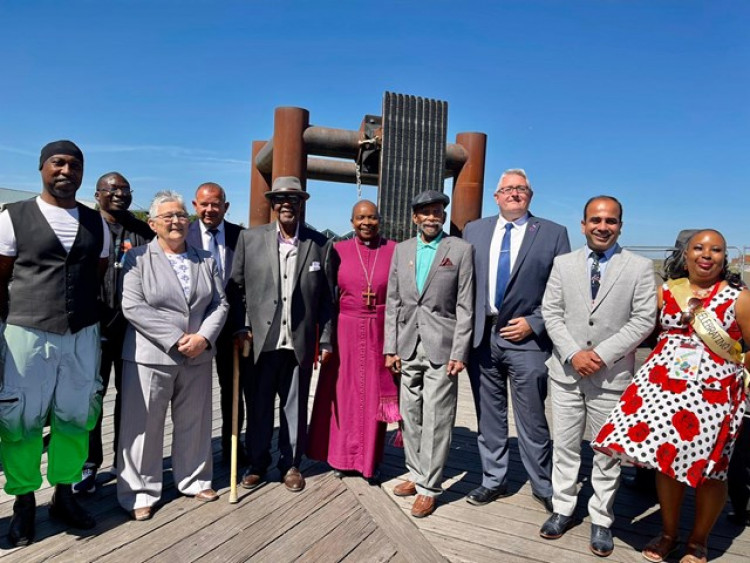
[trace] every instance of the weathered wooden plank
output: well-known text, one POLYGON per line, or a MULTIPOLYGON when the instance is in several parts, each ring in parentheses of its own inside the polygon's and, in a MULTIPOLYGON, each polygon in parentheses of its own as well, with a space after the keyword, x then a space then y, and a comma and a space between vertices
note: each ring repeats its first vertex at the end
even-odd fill
POLYGON ((348 539, 360 542, 367 537, 374 527, 372 521, 355 499, 346 491, 334 499, 282 535, 268 544, 255 555, 256 558, 281 563, 296 561, 313 546, 317 546, 320 554, 320 561, 338 561, 351 547, 341 554, 341 546, 327 537, 333 528, 342 522, 359 520, 362 525, 356 536, 348 539))
MULTIPOLYGON (((397 551, 383 531, 377 527, 371 521, 374 531, 338 561, 350 563, 358 563, 365 561, 375 563, 396 562, 397 551)), ((300 558, 300 562, 308 563, 323 561, 315 552, 315 547, 300 558)), ((406 561, 406 559, 401 556, 401 560, 406 561)), ((339 527, 345 530, 345 526, 339 527)))
MULTIPOLYGON (((273 493, 283 495, 287 500, 280 507, 263 518, 261 526, 243 526, 242 531, 224 539, 224 547, 220 550, 210 551, 214 546, 215 537, 220 530, 213 525, 203 530, 198 539, 202 543, 201 550, 197 552, 191 549, 183 549, 183 544, 177 544, 170 552, 178 551, 182 557, 181 561, 215 561, 219 562, 230 561, 244 561, 252 557, 268 545, 317 511, 321 509, 345 491, 342 484, 328 475, 323 475, 315 486, 311 486, 301 493, 290 493, 281 486, 275 487, 273 493)), ((252 512, 249 504, 246 510, 252 512)))
POLYGON ((410 516, 406 517, 393 509, 393 501, 378 487, 372 487, 365 480, 358 478, 346 478, 342 480, 346 485, 357 497, 359 501, 371 515, 374 521, 384 532, 396 548, 398 552, 408 560, 415 562, 427 562, 444 561, 444 557, 419 533, 410 516))

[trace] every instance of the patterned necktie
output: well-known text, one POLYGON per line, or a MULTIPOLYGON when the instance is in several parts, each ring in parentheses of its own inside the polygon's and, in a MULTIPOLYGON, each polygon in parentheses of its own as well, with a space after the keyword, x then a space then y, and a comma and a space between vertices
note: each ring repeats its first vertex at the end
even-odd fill
POLYGON ((220 231, 216 228, 206 230, 210 233, 211 237, 209 248, 209 250, 215 260, 220 278, 223 280, 223 270, 219 245, 217 238, 220 231))
POLYGON ((511 240, 511 235, 510 233, 514 223, 508 222, 505 227, 497 269, 495 299, 495 307, 500 310, 511 272, 510 264, 511 258, 510 244, 511 240))
POLYGON ((592 262, 590 274, 590 280, 592 301, 596 299, 601 283, 601 278, 600 261, 605 257, 604 253, 591 251, 590 255, 592 262))

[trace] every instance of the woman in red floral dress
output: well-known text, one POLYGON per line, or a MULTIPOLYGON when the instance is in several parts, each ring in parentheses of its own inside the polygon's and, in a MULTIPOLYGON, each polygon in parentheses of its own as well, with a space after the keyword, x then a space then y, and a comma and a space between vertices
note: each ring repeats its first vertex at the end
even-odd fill
POLYGON ((659 289, 660 324, 662 330, 657 345, 623 394, 618 405, 608 418, 592 445, 598 450, 628 462, 656 469, 656 482, 663 523, 662 533, 643 549, 644 558, 655 563, 662 561, 679 546, 678 527, 681 504, 687 485, 696 489, 696 516, 681 563, 706 562, 708 536, 726 501, 727 493, 726 480, 728 464, 744 411, 743 364, 723 357, 712 350, 694 329, 696 316, 703 311, 711 313, 717 326, 734 341, 750 338, 750 292, 742 288, 741 278, 727 270, 726 245, 723 235, 713 230, 702 230, 693 235, 682 253, 675 254, 665 265, 670 281, 659 289), (676 295, 686 295, 690 298, 682 308, 676 295))

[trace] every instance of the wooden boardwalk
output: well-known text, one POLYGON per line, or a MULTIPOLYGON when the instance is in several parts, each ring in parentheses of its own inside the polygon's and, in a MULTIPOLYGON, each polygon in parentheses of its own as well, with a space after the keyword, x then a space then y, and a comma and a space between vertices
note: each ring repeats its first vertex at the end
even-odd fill
MULTIPOLYGON (((392 496, 392 489, 404 476, 403 450, 388 446, 382 470, 383 488, 371 486, 359 478, 335 479, 325 464, 308 462, 303 467, 308 487, 301 493, 289 493, 281 484, 272 481, 251 493, 240 488, 239 504, 228 504, 229 469, 220 463, 218 391, 214 390, 215 487, 222 495, 218 502, 204 504, 176 493, 169 469, 169 444, 165 446, 165 492, 151 521, 134 522, 117 506, 113 476, 100 473, 97 493, 80 497, 83 505, 97 517, 95 530, 77 533, 49 519, 46 506, 53 492, 47 484, 37 494, 37 538, 31 546, 12 550, 5 537, 14 498, 0 492, 0 561, 29 563, 43 561, 78 562, 98 561, 117 562, 268 561, 274 563, 290 561, 382 561, 405 562, 457 561, 468 562, 573 562, 598 559, 588 551, 589 526, 585 506, 591 491, 587 478, 591 463, 590 451, 584 457, 578 515, 583 522, 557 541, 545 541, 537 533, 547 514, 533 499, 513 439, 510 484, 513 495, 479 508, 465 503, 464 496, 480 482, 481 469, 476 446, 476 422, 468 382, 464 377, 460 384, 459 409, 450 458, 445 471, 445 489, 435 514, 420 521, 409 516, 411 500, 392 496)), ((658 506, 654 499, 621 488, 616 501, 615 548, 610 561, 643 561, 638 550, 659 531, 658 506)), ((711 561, 746 563, 750 558, 750 529, 733 526, 722 516, 711 538, 711 561)), ((105 398, 105 452, 112 437, 113 392, 105 398)), ((692 498, 687 499, 682 521, 685 536, 692 516, 692 498)), ((268 479, 279 478, 273 471, 268 479)))

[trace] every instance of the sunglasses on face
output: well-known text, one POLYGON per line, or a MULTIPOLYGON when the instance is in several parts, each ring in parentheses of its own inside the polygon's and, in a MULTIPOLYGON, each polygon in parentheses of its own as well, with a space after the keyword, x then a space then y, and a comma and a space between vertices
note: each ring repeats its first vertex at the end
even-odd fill
POLYGON ((296 205, 301 201, 301 197, 297 195, 291 194, 293 195, 275 196, 271 197, 271 201, 272 205, 279 205, 284 203, 288 203, 296 205))

